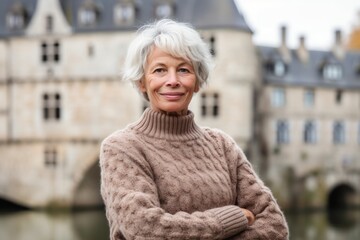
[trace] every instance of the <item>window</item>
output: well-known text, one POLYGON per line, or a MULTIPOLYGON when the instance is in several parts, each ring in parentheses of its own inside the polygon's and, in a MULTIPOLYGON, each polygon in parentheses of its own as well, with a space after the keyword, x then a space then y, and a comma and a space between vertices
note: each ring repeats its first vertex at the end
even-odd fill
POLYGON ((46 31, 50 33, 51 32, 53 31, 53 17, 51 15, 47 15, 49 16, 46 16, 46 31))
POLYGON ((343 72, 341 66, 337 64, 328 64, 324 66, 323 71, 323 75, 324 79, 329 80, 337 80, 342 78, 343 74, 343 72))
POLYGON ((314 104, 314 100, 315 96, 314 94, 314 90, 310 89, 306 89, 308 90, 305 90, 304 97, 304 105, 307 107, 312 107, 314 104))
POLYGON ((89 57, 93 57, 95 53, 94 47, 91 43, 89 46, 88 44, 88 55, 89 57))
POLYGON ((19 14, 11 13, 9 13, 6 18, 6 23, 9 29, 15 30, 18 29, 23 29, 25 24, 25 20, 23 15, 19 14))
POLYGON ((305 124, 304 129, 304 142, 308 144, 312 144, 316 143, 317 140, 316 127, 314 123, 315 122, 309 121, 308 120, 305 124))
POLYGON ((275 107, 281 107, 285 106, 285 100, 286 102, 285 95, 285 90, 282 88, 274 88, 272 94, 272 106, 275 107))
POLYGON ((44 158, 45 166, 48 167, 56 167, 57 163, 57 152, 55 148, 53 147, 46 147, 45 151, 44 152, 44 158))
POLYGON ((157 6, 156 4, 155 13, 156 18, 160 19, 163 18, 169 18, 173 16, 174 14, 174 7, 170 2, 167 2, 163 3, 159 3, 157 6))
POLYGON ((47 93, 43 95, 43 119, 46 120, 60 120, 61 116, 61 97, 59 93, 51 94, 47 94, 47 93))
POLYGON ((80 25, 83 26, 92 26, 96 24, 99 19, 100 15, 100 13, 97 7, 97 6, 90 2, 89 3, 81 8, 78 13, 78 20, 80 25))
POLYGON ((338 122, 340 121, 336 122, 335 121, 333 128, 333 143, 336 144, 344 144, 345 142, 345 127, 343 122, 338 122))
POLYGON ((119 24, 130 24, 134 22, 135 18, 135 9, 133 5, 129 3, 130 4, 118 4, 114 9, 114 19, 115 23, 119 24))
POLYGON ((59 42, 54 42, 53 47, 53 56, 54 62, 59 62, 60 60, 60 46, 59 42))
POLYGON ((11 7, 9 11, 6 15, 6 25, 9 29, 13 30, 17 30, 24 29, 26 23, 28 19, 28 15, 26 10, 24 6, 21 3, 17 2, 11 6, 11 7))
POLYGON ((264 67, 267 73, 274 75, 278 77, 283 77, 286 73, 288 69, 288 66, 281 60, 279 59, 275 60, 271 59, 267 61, 265 61, 264 67))
POLYGON ((274 75, 277 76, 281 76, 285 75, 286 69, 285 64, 281 61, 276 61, 274 64, 274 75))
POLYGON ((57 41, 51 43, 44 41, 41 45, 41 61, 45 63, 47 63, 51 62, 56 63, 60 61, 60 43, 57 41))
POLYGON ((210 41, 210 52, 212 56, 215 56, 216 55, 215 44, 215 37, 213 36, 211 36, 209 43, 210 41))
POLYGON ((337 104, 341 104, 343 96, 343 94, 342 90, 337 90, 335 96, 335 101, 337 104))
POLYGON ((287 121, 283 120, 278 120, 276 124, 276 140, 277 144, 284 144, 289 143, 289 127, 287 121))
POLYGON ((211 93, 213 94, 207 93, 202 93, 201 96, 201 114, 203 117, 210 116, 215 117, 219 116, 219 94, 217 93, 211 93))

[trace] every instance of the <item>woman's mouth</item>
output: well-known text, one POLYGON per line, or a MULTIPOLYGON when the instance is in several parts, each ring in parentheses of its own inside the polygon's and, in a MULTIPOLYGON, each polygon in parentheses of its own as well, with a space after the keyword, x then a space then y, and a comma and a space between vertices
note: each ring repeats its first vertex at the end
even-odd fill
POLYGON ((177 92, 167 92, 165 93, 160 93, 160 95, 164 97, 166 99, 170 101, 172 101, 179 100, 184 94, 185 93, 177 92))

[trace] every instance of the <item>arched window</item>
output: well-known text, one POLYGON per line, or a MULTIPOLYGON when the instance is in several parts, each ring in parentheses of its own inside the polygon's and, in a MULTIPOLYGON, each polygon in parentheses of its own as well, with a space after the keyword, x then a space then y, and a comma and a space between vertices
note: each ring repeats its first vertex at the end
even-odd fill
POLYGON ((289 143, 289 126, 287 121, 283 120, 278 120, 276 124, 276 140, 277 144, 284 144, 289 143))
POLYGON ((340 121, 336 122, 335 121, 333 128, 333 143, 336 144, 344 144, 345 142, 345 127, 343 122, 338 122, 340 121))
POLYGON ((315 123, 311 121, 307 121, 305 124, 304 129, 304 142, 309 144, 313 144, 316 143, 317 140, 316 127, 315 123))

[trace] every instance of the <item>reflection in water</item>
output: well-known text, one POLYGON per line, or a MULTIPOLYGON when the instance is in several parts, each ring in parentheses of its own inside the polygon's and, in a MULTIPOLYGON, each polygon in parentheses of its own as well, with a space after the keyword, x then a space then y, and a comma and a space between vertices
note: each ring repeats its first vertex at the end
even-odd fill
POLYGON ((52 213, 37 211, 25 211, 0 213, 0 239, 29 240, 95 240, 108 239, 108 228, 105 216, 103 210, 94 210, 90 211, 71 212, 59 213, 52 213))
POLYGON ((293 240, 356 240, 360 239, 360 209, 349 209, 347 210, 325 211, 318 211, 310 213, 309 212, 303 213, 289 213, 286 215, 290 230, 290 239, 293 240))
MULTIPOLYGON (((88 210, 84 211, 80 211, 60 213, 52 213, 37 211, 23 211, 0 213, 0 239, 23 240, 105 240, 109 239, 108 227, 106 218, 103 210, 88 210)), ((286 217, 288 221, 290 229, 290 240, 356 240, 360 239, 360 209, 353 209, 351 210, 345 210, 328 212, 322 211, 311 213, 288 213, 286 217)))

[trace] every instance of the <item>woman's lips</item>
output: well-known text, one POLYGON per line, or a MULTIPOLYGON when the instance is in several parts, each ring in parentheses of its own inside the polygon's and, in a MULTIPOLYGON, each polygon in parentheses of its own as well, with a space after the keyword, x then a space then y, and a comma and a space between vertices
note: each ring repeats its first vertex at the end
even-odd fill
POLYGON ((168 100, 177 100, 181 98, 184 94, 185 93, 174 92, 171 92, 167 93, 161 93, 159 94, 168 100))

